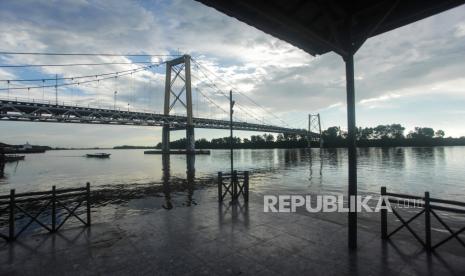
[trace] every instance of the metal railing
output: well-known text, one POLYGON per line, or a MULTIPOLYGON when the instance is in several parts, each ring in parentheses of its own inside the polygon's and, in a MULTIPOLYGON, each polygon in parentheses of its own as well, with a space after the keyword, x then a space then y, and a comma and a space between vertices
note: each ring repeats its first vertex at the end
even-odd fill
MULTIPOLYGON (((22 102, 26 103, 46 105, 55 106, 63 106, 79 108, 86 108, 99 109, 113 111, 127 111, 128 107, 124 105, 118 105, 103 103, 94 103, 96 102, 89 103, 90 99, 85 99, 77 101, 61 101, 63 100, 58 101, 49 99, 40 99, 24 97, 10 97, 0 96, 0 101, 13 102, 22 102)), ((154 109, 141 108, 140 106, 131 106, 130 112, 134 112, 155 113, 160 113, 158 110, 154 109)))
POLYGON ((62 189, 57 190, 54 185, 51 191, 32 192, 24 193, 15 193, 15 189, 10 190, 10 195, 0 195, 0 207, 7 206, 0 210, 0 218, 4 218, 7 213, 8 225, 8 234, 4 234, 0 233, 0 237, 8 241, 14 241, 27 229, 31 226, 34 222, 52 234, 62 228, 65 223, 69 218, 74 217, 86 226, 91 226, 90 183, 87 183, 85 187, 78 188, 62 189), (76 211, 86 202, 86 220, 82 219, 76 211), (59 209, 67 213, 60 223, 56 221, 58 217, 57 212, 59 209), (25 218, 30 220, 17 230, 17 221, 25 218), (46 214, 47 221, 41 220, 39 216, 46 214), (35 209, 35 212, 31 212, 31 209, 35 209), (19 215, 23 215, 19 219, 19 215), (69 206, 74 203, 74 206, 69 206))
POLYGON ((437 211, 441 211, 461 214, 465 214, 465 203, 457 201, 431 198, 429 192, 425 192, 423 197, 396 193, 388 193, 385 187, 381 187, 381 196, 385 198, 382 202, 383 206, 386 206, 386 200, 390 203, 402 204, 402 205, 410 207, 420 208, 421 210, 410 218, 408 219, 404 219, 395 208, 391 208, 393 213, 402 224, 389 233, 388 231, 388 223, 387 221, 388 213, 386 209, 381 209, 381 233, 382 239, 388 239, 405 227, 424 248, 428 251, 432 251, 444 244, 452 239, 456 239, 461 245, 465 247, 465 242, 458 236, 465 231, 465 226, 455 231, 440 217, 437 211), (441 240, 435 243, 432 242, 432 233, 431 218, 433 217, 448 231, 449 235, 441 240), (418 218, 420 218, 424 213, 424 225, 425 235, 423 239, 409 224, 418 218))
MULTIPOLYGON (((0 119, 5 120, 21 121, 44 122, 107 124, 134 125, 139 125, 162 126, 167 123, 174 127, 184 127, 187 123, 187 118, 182 115, 166 115, 155 113, 152 111, 146 112, 130 110, 116 110, 113 108, 92 108, 83 106, 67 105, 57 105, 53 103, 46 103, 40 104, 36 102, 11 100, 4 100, 0 99, 0 119)), ((310 133, 304 129, 297 129, 278 126, 234 121, 233 128, 237 130, 256 131, 279 133, 290 133, 303 135, 320 136, 316 133, 310 133)), ((229 129, 230 125, 229 121, 210 118, 194 117, 193 121, 195 128, 229 129)))
POLYGON ((247 171, 239 172, 234 170, 232 174, 228 173, 218 172, 218 194, 219 202, 223 202, 226 196, 230 195, 233 203, 237 202, 240 196, 242 195, 244 199, 244 202, 248 202, 249 198, 249 172, 247 171))

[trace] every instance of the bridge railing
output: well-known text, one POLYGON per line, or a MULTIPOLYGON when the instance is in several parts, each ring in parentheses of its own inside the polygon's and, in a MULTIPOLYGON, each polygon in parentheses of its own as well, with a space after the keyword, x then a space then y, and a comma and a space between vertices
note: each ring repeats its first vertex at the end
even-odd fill
MULTIPOLYGON (((165 116, 156 111, 138 108, 130 110, 119 107, 109 106, 102 106, 89 104, 85 105, 79 104, 75 102, 60 101, 57 106, 57 102, 52 100, 40 100, 22 97, 0 97, 0 101, 4 103, 11 103, 17 108, 25 106, 25 107, 37 105, 46 105, 48 109, 56 108, 61 109, 65 108, 72 109, 74 108, 79 109, 92 109, 96 111, 112 112, 131 113, 138 113, 144 115, 150 115, 165 116)), ((260 124, 243 121, 234 121, 233 124, 236 129, 252 130, 256 130, 268 132, 278 132, 289 133, 306 134, 307 131, 302 129, 295 129, 289 128, 266 124, 260 124)), ((194 122, 196 121, 200 123, 207 124, 211 123, 223 126, 227 125, 229 128, 229 123, 225 120, 210 118, 198 117, 194 117, 194 122)), ((177 118, 181 119, 185 117, 183 114, 178 114, 174 113, 168 116, 171 118, 177 118)), ((73 110, 74 113, 77 110, 73 110)))
POLYGON ((241 194, 245 202, 249 202, 249 172, 247 171, 239 172, 235 170, 231 173, 225 172, 218 172, 218 198, 219 202, 223 202, 226 196, 230 195, 233 203, 237 202, 241 194))
POLYGON ((51 191, 47 191, 20 193, 16 193, 14 189, 11 190, 9 195, 0 195, 0 224, 3 225, 5 221, 8 229, 7 233, 0 233, 0 237, 8 241, 14 241, 30 227, 34 223, 52 233, 58 231, 72 216, 86 226, 91 226, 90 185, 88 182, 85 187, 65 189, 57 189, 54 185, 51 191), (78 209, 85 203, 85 219, 81 218, 78 209), (22 222, 21 226, 16 222, 22 222), (62 214, 57 213, 61 210, 62 214))
POLYGON ((397 204, 401 206, 410 207, 420 210, 408 219, 405 219, 396 209, 391 206, 392 212, 401 224, 396 228, 388 233, 388 210, 384 209, 381 210, 381 233, 382 239, 388 239, 398 232, 402 229, 407 229, 418 242, 428 251, 432 251, 449 241, 454 239, 465 247, 465 242, 459 235, 465 232, 465 226, 457 230, 453 230, 440 215, 439 211, 458 214, 465 214, 465 202, 450 200, 439 199, 430 197, 429 192, 425 192, 423 196, 417 196, 404 194, 392 193, 387 192, 386 187, 381 187, 381 196, 384 197, 383 206, 386 206, 387 202, 397 204), (441 239, 435 243, 432 238, 432 218, 435 218, 438 223, 448 232, 448 236, 441 239), (424 239, 415 230, 411 225, 412 222, 420 218, 423 214, 424 221, 424 239))
MULTIPOLYGON (((61 106, 81 108, 88 108, 105 110, 114 111, 128 111, 127 107, 116 106, 107 104, 89 104, 91 103, 84 104, 80 102, 72 101, 59 101, 57 102, 54 100, 39 99, 23 97, 0 97, 0 101, 13 102, 17 102, 35 104, 40 104, 44 105, 57 106, 55 105, 61 106)), ((130 110, 132 112, 159 113, 159 111, 135 107, 130 110)))

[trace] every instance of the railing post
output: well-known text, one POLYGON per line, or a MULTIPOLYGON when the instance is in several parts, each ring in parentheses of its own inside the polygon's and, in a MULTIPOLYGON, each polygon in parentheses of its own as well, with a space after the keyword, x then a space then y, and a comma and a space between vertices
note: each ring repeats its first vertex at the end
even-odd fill
MULTIPOLYGON (((382 239, 387 239, 387 210, 384 208, 382 208, 381 211, 381 235, 382 239)), ((386 205, 385 201, 386 197, 386 187, 381 187, 382 206, 383 207, 387 206, 386 205)))
POLYGON ((430 208, 430 197, 429 192, 425 192, 424 196, 425 220, 425 239, 426 249, 429 253, 431 250, 431 227, 430 208))
POLYGON ((87 225, 85 226, 90 226, 91 224, 91 211, 90 194, 90 184, 88 181, 86 184, 86 198, 87 216, 87 225))
POLYGON ((56 230, 56 186, 52 186, 52 232, 55 232, 56 230))
POLYGON ((10 191, 9 218, 9 241, 14 241, 15 239, 15 189, 11 189, 10 191))
POLYGON ((243 182, 244 188, 244 201, 247 202, 249 201, 249 173, 248 171, 244 171, 244 184, 243 182))
POLYGON ((222 195, 223 195, 222 191, 223 183, 223 179, 222 172, 218 172, 218 201, 221 202, 223 201, 222 195))
POLYGON ((237 185, 238 179, 237 170, 234 170, 233 173, 231 180, 232 178, 232 182, 233 188, 232 186, 233 192, 232 201, 235 202, 237 201, 238 197, 237 193, 238 193, 237 189, 237 185))

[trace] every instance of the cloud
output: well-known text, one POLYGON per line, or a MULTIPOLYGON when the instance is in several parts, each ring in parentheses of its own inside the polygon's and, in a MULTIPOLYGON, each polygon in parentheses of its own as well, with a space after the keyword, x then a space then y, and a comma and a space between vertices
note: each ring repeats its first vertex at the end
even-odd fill
MULTIPOLYGON (((249 121, 259 118, 277 124, 283 124, 276 117, 298 122, 309 113, 322 112, 325 125, 343 125, 345 121, 344 107, 346 98, 344 64, 341 58, 335 54, 313 57, 297 48, 195 1, 120 1, 71 0, 67 1, 4 1, 0 3, 1 51, 50 52, 94 52, 171 54, 181 52, 189 53, 204 67, 203 72, 193 66, 194 108, 197 116, 216 117, 225 116, 222 111, 203 97, 197 89, 206 94, 222 108, 227 109, 228 103, 223 93, 233 89, 238 105, 250 114, 237 110, 237 117, 249 121)), ((463 97, 463 86, 465 31, 465 6, 447 12, 370 39, 356 55, 356 100, 362 108, 370 107, 371 118, 358 117, 360 124, 376 119, 381 121, 385 115, 381 109, 397 108, 396 112, 412 112, 400 108, 399 101, 417 98, 421 103, 422 97, 449 95, 452 101, 463 97)), ((133 109, 162 110, 164 87, 164 68, 162 67, 112 80, 60 89, 60 100, 96 105, 113 106, 114 90, 118 90, 117 105, 126 109, 128 102, 133 109)), ((104 67, 86 66, 75 68, 50 67, 37 70, 0 70, 0 79, 32 77, 74 76, 128 70, 137 65, 113 65, 104 67)), ((124 57, 0 56, 0 64, 13 64, 127 62, 134 60, 124 57)), ((54 92, 52 88, 27 91, 14 91, 20 97, 53 98, 54 92)), ((422 119, 410 117, 409 122, 422 119)), ((182 113, 182 108, 176 108, 175 112, 182 113)))

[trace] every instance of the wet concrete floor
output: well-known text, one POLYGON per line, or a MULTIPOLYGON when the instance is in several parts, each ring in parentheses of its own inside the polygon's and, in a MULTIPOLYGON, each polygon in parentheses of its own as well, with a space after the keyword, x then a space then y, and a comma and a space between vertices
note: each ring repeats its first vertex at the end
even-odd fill
POLYGON ((465 275, 465 250, 460 251, 440 250, 433 254, 427 254, 415 240, 407 234, 400 235, 387 242, 381 241, 378 224, 359 228, 359 249, 351 252, 347 247, 346 216, 328 218, 323 214, 316 215, 292 213, 280 214, 263 212, 263 204, 260 196, 252 197, 250 204, 241 203, 237 205, 222 204, 216 203, 216 190, 212 188, 197 192, 198 204, 187 207, 179 207, 168 210, 159 208, 116 218, 111 220, 100 220, 96 217, 91 227, 72 226, 53 234, 42 233, 26 235, 14 243, 0 243, 0 275, 221 275, 435 275, 465 275))

